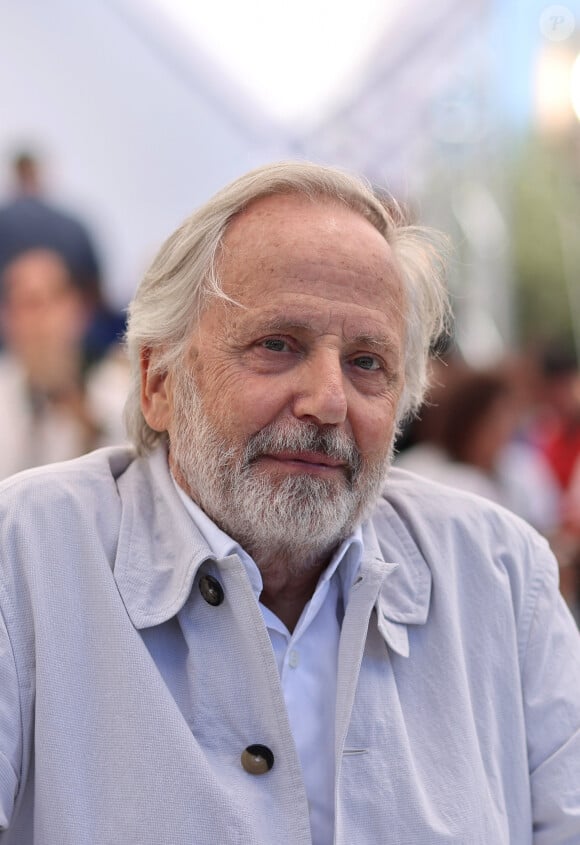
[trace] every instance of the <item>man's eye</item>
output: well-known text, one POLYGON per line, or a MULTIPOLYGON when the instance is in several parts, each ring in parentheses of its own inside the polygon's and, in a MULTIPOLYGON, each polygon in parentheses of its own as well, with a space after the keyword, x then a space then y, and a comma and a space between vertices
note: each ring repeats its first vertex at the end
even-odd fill
POLYGON ((371 371, 380 369, 381 365, 378 359, 371 355, 365 355, 363 356, 358 356, 353 360, 353 364, 357 367, 361 369, 371 371))
POLYGON ((279 352, 287 351, 288 345, 286 341, 280 338, 269 338, 261 342, 262 346, 270 351, 279 352))

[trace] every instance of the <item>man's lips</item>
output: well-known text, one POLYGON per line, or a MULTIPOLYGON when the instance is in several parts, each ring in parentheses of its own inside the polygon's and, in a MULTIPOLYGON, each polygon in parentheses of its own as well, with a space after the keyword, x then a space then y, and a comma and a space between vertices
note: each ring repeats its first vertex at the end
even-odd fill
POLYGON ((294 464, 302 464, 310 468, 320 467, 333 469, 346 467, 345 461, 331 457, 323 453, 317 452, 299 451, 301 452, 285 451, 287 452, 265 453, 260 457, 270 459, 281 463, 294 464))

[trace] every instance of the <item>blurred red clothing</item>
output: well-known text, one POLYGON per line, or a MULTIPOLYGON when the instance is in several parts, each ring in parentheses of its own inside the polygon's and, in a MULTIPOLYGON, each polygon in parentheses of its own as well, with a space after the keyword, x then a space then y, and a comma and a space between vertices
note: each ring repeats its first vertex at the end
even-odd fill
POLYGON ((564 492, 569 488, 577 459, 580 457, 580 423, 574 424, 568 423, 553 423, 550 428, 541 433, 538 439, 539 445, 564 492))

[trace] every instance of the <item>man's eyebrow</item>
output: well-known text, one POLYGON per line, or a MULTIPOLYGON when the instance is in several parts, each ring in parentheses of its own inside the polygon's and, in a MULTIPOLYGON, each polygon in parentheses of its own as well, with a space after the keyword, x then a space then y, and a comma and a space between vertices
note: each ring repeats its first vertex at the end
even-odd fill
POLYGON ((310 331, 314 331, 314 326, 311 320, 294 315, 267 314, 267 312, 260 315, 259 325, 267 326, 268 330, 277 331, 296 329, 310 331))
MULTIPOLYGON (((288 315, 276 313, 268 314, 267 312, 260 315, 259 326, 270 332, 282 332, 295 330, 312 331, 317 330, 313 322, 307 318, 296 315, 288 315)), ((346 341, 354 346, 360 346, 378 351, 397 351, 397 345, 394 338, 382 333, 368 332, 364 331, 345 336, 346 341)))
POLYGON ((380 351, 382 350, 395 351, 396 345, 392 337, 384 335, 369 334, 364 333, 359 334, 347 339, 354 345, 359 345, 380 351))

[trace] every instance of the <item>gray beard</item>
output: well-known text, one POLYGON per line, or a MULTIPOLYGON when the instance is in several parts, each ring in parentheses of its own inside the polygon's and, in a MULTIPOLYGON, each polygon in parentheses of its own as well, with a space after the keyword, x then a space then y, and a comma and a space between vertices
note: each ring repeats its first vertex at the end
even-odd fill
POLYGON ((383 458, 372 463, 364 462, 353 440, 333 427, 320 427, 311 423, 276 421, 251 436, 243 450, 224 441, 206 415, 192 377, 181 371, 175 383, 175 431, 170 441, 170 455, 188 489, 189 494, 216 524, 243 547, 258 562, 283 557, 293 574, 298 574, 318 564, 354 529, 377 501, 391 461, 392 445, 383 458), (315 451, 346 463, 343 480, 292 474, 279 480, 261 472, 255 461, 260 455, 289 451, 315 451))

